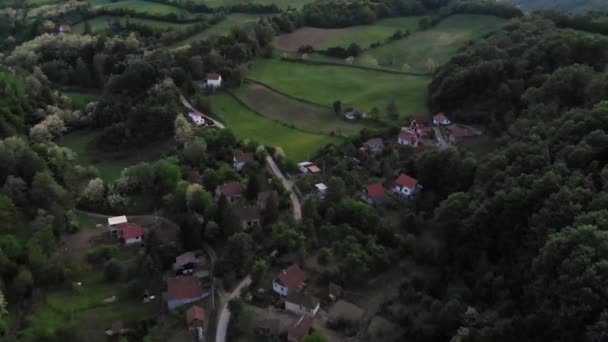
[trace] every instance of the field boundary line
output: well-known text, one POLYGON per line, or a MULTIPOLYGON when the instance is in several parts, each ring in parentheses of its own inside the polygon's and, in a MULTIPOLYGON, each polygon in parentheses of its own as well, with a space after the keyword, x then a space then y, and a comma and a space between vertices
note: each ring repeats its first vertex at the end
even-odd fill
POLYGON ((407 72, 387 69, 379 68, 375 68, 358 65, 346 64, 342 63, 325 61, 309 60, 305 60, 288 57, 280 57, 281 61, 304 64, 313 65, 338 66, 339 67, 352 68, 370 71, 380 72, 393 74, 398 75, 405 75, 419 77, 425 77, 432 76, 432 73, 425 73, 407 72))
POLYGON ((246 81, 260 85, 269 89, 279 94, 289 98, 296 101, 301 102, 305 104, 311 105, 327 109, 333 109, 332 107, 328 105, 324 105, 311 101, 296 97, 283 92, 269 85, 259 81, 249 78, 245 78, 246 81))
MULTIPOLYGON (((226 89, 224 91, 228 94, 240 104, 257 115, 264 118, 275 122, 287 128, 293 129, 304 133, 317 135, 328 136, 332 137, 333 136, 332 135, 320 132, 311 131, 304 129, 298 127, 292 124, 289 124, 283 121, 269 117, 265 115, 253 108, 248 105, 230 90, 226 89)), ((334 133, 333 137, 336 137, 347 140, 350 138, 342 133, 334 133)))

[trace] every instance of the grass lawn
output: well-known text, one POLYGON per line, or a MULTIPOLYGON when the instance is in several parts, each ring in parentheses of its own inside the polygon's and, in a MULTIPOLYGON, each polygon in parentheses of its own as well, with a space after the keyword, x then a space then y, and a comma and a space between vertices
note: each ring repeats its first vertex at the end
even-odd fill
POLYGON ((76 92, 64 92, 64 94, 68 96, 72 101, 72 103, 76 109, 82 109, 90 102, 94 101, 98 101, 101 97, 101 95, 96 94, 92 93, 76 92))
POLYGON ((228 34, 233 27, 242 25, 253 22, 257 22, 258 18, 265 16, 262 14, 254 14, 234 13, 229 15, 223 20, 217 24, 201 32, 191 36, 184 40, 180 41, 173 45, 173 47, 182 47, 194 42, 206 39, 213 35, 224 35, 228 34))
POLYGON ((357 132, 365 126, 348 122, 342 118, 336 116, 332 109, 325 107, 310 104, 298 101, 281 94, 261 85, 253 83, 247 83, 235 91, 235 95, 248 106, 258 112, 268 117, 288 124, 292 124, 298 128, 312 132, 328 134, 332 132, 346 134, 351 134, 357 132))
POLYGON ((63 137, 56 144, 70 148, 77 155, 76 160, 80 165, 92 165, 98 168, 101 178, 105 181, 111 181, 118 178, 123 169, 144 161, 152 161, 161 158, 164 153, 172 148, 173 144, 172 138, 164 141, 155 142, 141 149, 120 155, 107 155, 95 148, 94 141, 101 132, 99 131, 82 130, 73 132, 63 137))
POLYGON ((141 0, 126 0, 124 1, 112 2, 108 2, 104 1, 98 4, 104 8, 109 9, 121 9, 132 10, 141 13, 154 14, 165 15, 170 14, 174 14, 178 16, 182 16, 186 17, 190 15, 189 12, 180 8, 160 3, 152 2, 141 0))
MULTIPOLYGON (((131 23, 140 24, 152 29, 161 31, 168 30, 184 30, 197 24, 193 23, 175 23, 158 20, 141 18, 127 18, 119 16, 109 16, 105 15, 103 16, 99 16, 88 20, 92 30, 95 33, 106 31, 108 28, 108 24, 110 20, 119 21, 124 24, 126 20, 131 23)), ((73 26, 73 32, 77 34, 82 34, 84 31, 85 22, 83 21, 73 26)))
POLYGON ((279 7, 285 9, 289 7, 294 8, 300 8, 307 3, 312 2, 312 0, 254 0, 256 1, 250 0, 191 0, 195 3, 200 3, 205 4, 210 7, 230 6, 237 4, 250 3, 248 2, 259 4, 275 4, 279 7))
POLYGON ((391 18, 380 20, 372 25, 366 25, 350 27, 346 29, 340 34, 333 37, 323 42, 319 47, 324 48, 335 46, 347 47, 354 42, 363 48, 368 48, 371 43, 378 42, 383 42, 398 30, 402 30, 404 32, 408 30, 413 33, 417 28, 418 23, 424 16, 412 16, 410 17, 405 17, 391 18))
POLYGON ((401 117, 425 115, 428 111, 426 107, 427 87, 430 81, 430 77, 404 75, 358 69, 350 67, 315 65, 309 65, 268 59, 257 61, 248 76, 292 96, 324 105, 329 106, 336 100, 342 100, 344 110, 351 106, 360 111, 370 111, 374 106, 379 109, 381 118, 385 118, 385 108, 391 98, 395 98, 401 117))
POLYGON ((429 60, 437 66, 444 64, 462 47, 469 41, 477 38, 497 28, 504 23, 505 19, 492 16, 476 15, 453 15, 443 20, 435 27, 429 30, 415 32, 411 36, 389 44, 364 52, 356 62, 362 65, 386 67, 401 69, 407 64, 413 70, 426 71, 429 60))
POLYGON ((295 161, 299 161, 309 159, 313 157, 321 147, 331 143, 341 143, 342 139, 323 135, 303 132, 286 126, 269 119, 263 117, 242 106, 239 102, 227 94, 219 94, 211 97, 212 106, 214 114, 222 118, 230 129, 240 138, 253 140, 263 144, 282 148, 285 153, 287 158, 295 161))

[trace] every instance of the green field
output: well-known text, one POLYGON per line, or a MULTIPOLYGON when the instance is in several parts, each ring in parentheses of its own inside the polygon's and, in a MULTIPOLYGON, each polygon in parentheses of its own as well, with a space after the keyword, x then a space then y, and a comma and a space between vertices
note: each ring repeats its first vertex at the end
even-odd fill
POLYGON ((136 164, 140 162, 157 160, 162 157, 163 153, 171 149, 173 143, 172 139, 159 142, 155 142, 135 151, 120 155, 107 155, 97 150, 94 145, 94 142, 101 132, 84 130, 73 132, 63 137, 57 141, 57 144, 63 146, 70 148, 77 155, 76 162, 84 166, 93 165, 98 169, 101 177, 104 181, 112 181, 118 178, 123 169, 136 164))
POLYGON ((380 20, 372 25, 367 25, 350 27, 344 30, 344 32, 323 42, 319 48, 326 48, 334 46, 339 46, 346 47, 354 42, 363 48, 368 48, 370 44, 377 42, 383 42, 398 30, 414 32, 417 28, 418 23, 424 16, 414 16, 410 17, 404 17, 392 18, 380 20))
POLYGON ((474 15, 454 15, 443 20, 435 27, 429 30, 415 32, 409 37, 365 52, 358 58, 357 63, 362 65, 388 67, 398 69, 408 69, 421 71, 428 70, 427 65, 433 64, 437 66, 444 64, 462 47, 469 41, 482 36, 503 24, 505 20, 494 16, 474 15))
POLYGON ((124 0, 126 1, 110 2, 103 2, 99 5, 106 9, 119 9, 132 10, 141 13, 164 15, 170 14, 174 14, 180 17, 186 17, 191 16, 189 12, 180 8, 160 3, 152 2, 141 0, 124 0))
POLYGON ((238 4, 249 3, 249 2, 259 4, 275 4, 279 7, 285 9, 289 7, 294 8, 300 8, 307 3, 314 1, 312 0, 251 0, 191 0, 195 3, 201 3, 213 8, 214 7, 226 6, 230 6, 238 4))
POLYGON ((253 22, 256 22, 259 18, 265 16, 262 14, 254 14, 232 13, 234 14, 227 15, 225 19, 213 26, 199 33, 189 37, 187 39, 180 41, 173 45, 173 47, 182 47, 190 44, 196 41, 204 40, 208 38, 213 35, 225 35, 229 33, 233 27, 242 25, 253 22))
POLYGON ((338 117, 331 108, 305 103, 283 95, 261 85, 251 83, 247 83, 234 92, 236 96, 249 107, 253 109, 257 112, 268 117, 285 123, 292 124, 296 127, 307 131, 327 134, 333 132, 337 134, 349 134, 356 133, 365 126, 345 121, 342 117, 338 117))
POLYGON ((94 101, 98 101, 101 97, 100 95, 91 93, 75 92, 64 92, 64 94, 68 96, 72 101, 73 106, 77 109, 81 109, 85 107, 88 103, 94 101))
POLYGON ((374 106, 380 110, 380 118, 385 117, 385 107, 391 98, 395 98, 401 117, 427 114, 427 109, 425 103, 427 95, 427 86, 430 81, 429 77, 387 73, 341 66, 310 65, 274 60, 258 60, 248 76, 257 81, 261 82, 289 95, 330 107, 335 100, 341 100, 344 108, 352 106, 357 110, 364 112, 370 111, 374 106))
MULTIPOLYGON (((109 27, 109 20, 119 21, 123 24, 127 21, 131 23, 142 25, 152 29, 161 31, 168 30, 182 30, 190 28, 197 24, 193 23, 175 23, 152 19, 138 18, 128 18, 117 16, 99 16, 88 20, 91 29, 94 33, 105 32, 109 27)), ((83 21, 73 26, 73 32, 81 35, 84 31, 85 22, 83 21)))
POLYGON ((295 161, 299 161, 311 158, 315 155, 320 148, 330 143, 342 143, 341 139, 324 135, 308 133, 291 128, 285 126, 272 120, 263 117, 242 106, 237 100, 226 94, 220 94, 211 97, 213 110, 214 114, 222 118, 230 129, 239 137, 243 139, 249 139, 270 146, 281 147, 285 153, 287 158, 295 161))

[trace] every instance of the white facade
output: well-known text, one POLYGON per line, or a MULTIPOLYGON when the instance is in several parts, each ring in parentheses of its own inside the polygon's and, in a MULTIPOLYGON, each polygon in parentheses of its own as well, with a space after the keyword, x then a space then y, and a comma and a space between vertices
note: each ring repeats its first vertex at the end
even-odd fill
POLYGON ((143 239, 140 235, 140 237, 131 238, 129 239, 125 239, 125 245, 132 245, 139 244, 143 243, 143 239))
POLYGON ((202 114, 193 112, 189 112, 191 113, 188 113, 189 118, 196 124, 194 125, 200 126, 205 124, 205 120, 202 114))
POLYGON ((207 86, 210 87, 216 88, 221 86, 222 80, 221 76, 218 76, 220 77, 216 80, 211 79, 207 79, 207 86))
POLYGON ((108 218, 108 225, 112 226, 121 224, 126 223, 128 222, 126 216, 124 215, 122 216, 112 217, 108 218))
POLYGON ((280 283, 276 282, 276 280, 273 280, 273 290, 277 293, 282 296, 287 296, 288 292, 288 288, 280 283))
POLYGON ((315 188, 316 186, 318 196, 322 199, 326 196, 327 192, 327 186, 323 183, 322 183, 315 184, 315 188))
POLYGON ((310 308, 286 301, 285 302, 285 308, 288 312, 289 311, 298 315, 306 315, 312 317, 314 317, 317 313, 321 305, 317 304, 315 308, 310 308))
POLYGON ((312 165, 314 165, 310 162, 302 162, 298 164, 298 166, 299 170, 303 173, 308 173, 309 171, 308 167, 312 165))
POLYGON ((245 161, 238 161, 236 157, 233 157, 233 165, 235 169, 235 170, 240 171, 242 170, 246 163, 245 161))

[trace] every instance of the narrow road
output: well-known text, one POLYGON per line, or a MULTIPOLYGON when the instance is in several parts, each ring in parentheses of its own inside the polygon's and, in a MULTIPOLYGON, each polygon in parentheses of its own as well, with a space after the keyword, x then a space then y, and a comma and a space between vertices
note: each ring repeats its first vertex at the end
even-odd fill
POLYGON ((228 308, 228 302, 233 299, 239 296, 242 289, 250 284, 251 280, 250 276, 247 276, 239 283, 233 291, 224 298, 220 298, 220 305, 222 305, 222 309, 220 313, 217 325, 216 337, 215 342, 225 342, 227 330, 230 319, 231 314, 228 308))
POLYGON ((206 115, 195 108, 192 105, 184 96, 180 94, 179 96, 182 103, 186 108, 192 111, 198 112, 202 114, 204 118, 213 122, 215 127, 222 129, 226 128, 225 127, 222 123, 206 115))
POLYGON ((294 220, 299 223, 302 220, 301 205, 300 201, 296 194, 293 190, 293 182, 286 179, 274 161, 270 156, 266 156, 266 161, 267 165, 270 170, 276 177, 280 178, 283 185, 290 193, 290 199, 292 203, 294 220))
POLYGON ((449 145, 444 136, 440 128, 436 126, 432 128, 433 129, 436 137, 439 144, 440 149, 445 149, 449 148, 449 145))

